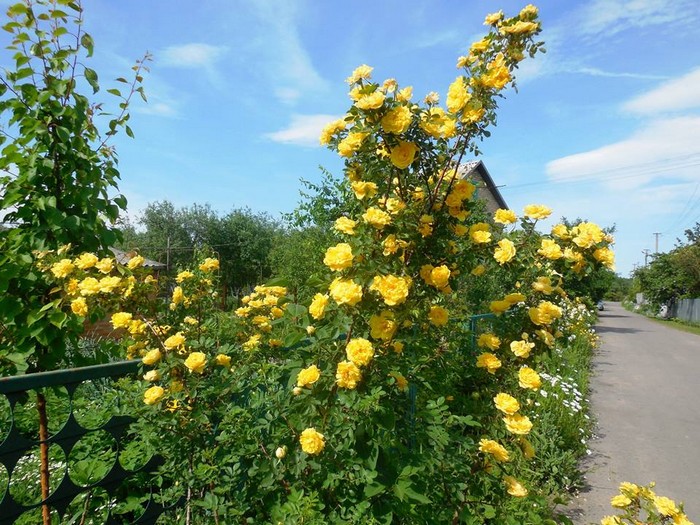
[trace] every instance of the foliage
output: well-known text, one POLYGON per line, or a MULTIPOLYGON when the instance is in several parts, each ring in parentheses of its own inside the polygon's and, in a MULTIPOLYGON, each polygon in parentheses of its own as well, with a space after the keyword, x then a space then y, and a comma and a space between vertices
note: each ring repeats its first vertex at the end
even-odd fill
POLYGON ((650 264, 636 270, 634 276, 635 284, 652 306, 657 309, 661 305, 669 303, 675 299, 700 297, 700 237, 698 233, 700 229, 700 223, 697 223, 694 227, 686 230, 686 242, 680 241, 674 249, 667 253, 655 254, 650 264))
POLYGON ((221 263, 221 282, 229 291, 237 293, 271 276, 269 256, 279 230, 277 223, 264 213, 255 213, 248 209, 235 209, 224 215, 217 214, 209 205, 194 205, 190 207, 177 208, 167 200, 148 204, 139 220, 143 232, 127 227, 128 237, 122 245, 127 250, 137 249, 142 255, 166 264, 171 269, 191 264, 196 258, 196 251, 208 248, 215 250, 221 263))
POLYGON ((619 487, 619 493, 611 499, 611 506, 617 510, 619 514, 605 517, 601 520, 601 525, 635 525, 642 522, 651 525, 669 524, 682 525, 693 525, 684 512, 682 504, 678 505, 674 501, 667 497, 659 495, 654 492, 655 483, 645 486, 641 486, 628 482, 622 482, 619 487))
POLYGON ((122 78, 117 80, 127 86, 125 95, 115 87, 107 91, 120 100, 118 113, 106 123, 106 131, 100 132, 96 120, 103 112, 101 103, 93 102, 79 91, 89 87, 93 98, 100 90, 97 73, 86 65, 93 53, 93 40, 82 28, 82 10, 80 2, 40 0, 13 4, 8 10, 9 21, 3 27, 12 37, 13 68, 4 70, 0 78, 0 112, 6 125, 0 134, 0 142, 3 146, 0 162, 0 208, 11 227, 0 231, 0 365, 5 373, 54 368, 62 357, 66 342, 82 330, 80 323, 56 310, 50 286, 37 269, 33 253, 66 245, 103 254, 118 240, 118 233, 112 225, 126 205, 124 196, 111 196, 119 178, 115 154, 107 142, 121 127, 130 136, 128 105, 133 93, 143 94, 140 84, 144 61, 137 62, 133 84, 122 78))

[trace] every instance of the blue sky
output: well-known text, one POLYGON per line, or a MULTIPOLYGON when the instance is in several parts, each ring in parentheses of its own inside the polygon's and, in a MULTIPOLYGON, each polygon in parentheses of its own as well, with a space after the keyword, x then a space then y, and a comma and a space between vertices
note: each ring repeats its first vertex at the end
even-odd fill
MULTIPOLYGON (((95 67, 103 83, 127 73, 134 60, 149 50, 154 58, 144 84, 150 103, 133 105, 131 124, 137 139, 117 138, 115 144, 120 158, 121 190, 128 198, 133 217, 149 202, 167 199, 179 206, 208 203, 220 213, 244 206, 276 216, 296 207, 301 178, 318 180, 320 164, 340 177, 342 163, 335 153, 316 145, 320 126, 345 112, 349 104, 345 79, 358 64, 372 64, 377 81, 394 76, 402 86, 413 85, 416 98, 434 90, 443 95, 456 74, 455 61, 485 30, 483 16, 499 9, 515 15, 526 2, 433 0, 429 2, 356 0, 352 2, 211 0, 203 2, 172 0, 85 0, 86 27, 96 41, 95 67)), ((548 52, 520 68, 519 93, 510 91, 501 105, 498 124, 482 148, 484 162, 511 208, 519 212, 527 203, 542 203, 554 208, 554 217, 585 218, 605 226, 616 225, 617 272, 626 275, 644 259, 642 250, 655 248, 654 232, 660 232, 659 249, 667 252, 685 229, 700 220, 700 5, 697 0, 549 0, 538 3, 548 52)))

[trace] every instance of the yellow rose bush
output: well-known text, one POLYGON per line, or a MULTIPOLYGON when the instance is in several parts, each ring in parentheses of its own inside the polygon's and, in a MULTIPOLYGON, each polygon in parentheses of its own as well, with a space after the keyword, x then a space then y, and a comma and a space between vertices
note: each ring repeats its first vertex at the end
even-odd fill
POLYGON ((679 525, 693 525, 691 521, 684 512, 682 503, 677 503, 670 498, 656 494, 654 483, 644 486, 637 485, 629 482, 622 482, 619 487, 619 493, 612 497, 610 503, 613 508, 619 514, 602 517, 601 525, 635 525, 641 523, 652 525, 668 524, 679 525))
POLYGON ((282 281, 258 286, 245 296, 231 314, 215 314, 217 259, 208 257, 190 269, 183 269, 164 290, 140 268, 138 258, 122 267, 84 253, 74 258, 56 255, 44 269, 56 279, 61 308, 78 318, 109 316, 128 356, 143 362, 143 431, 153 436, 167 461, 160 474, 187 493, 188 511, 227 522, 416 523, 540 523, 551 516, 537 452, 552 445, 541 409, 555 397, 545 397, 558 381, 543 368, 571 336, 594 342, 587 334, 590 319, 576 319, 577 304, 566 291, 569 284, 583 282, 592 271, 613 265, 612 238, 593 223, 561 224, 545 235, 536 228, 552 209, 533 203, 520 213, 501 209, 490 217, 475 197, 479 182, 467 179, 461 161, 495 123, 497 104, 520 61, 539 52, 537 10, 529 5, 513 18, 500 12, 487 17, 488 35, 457 60, 460 75, 446 88, 444 108, 437 92, 415 101, 412 88, 392 79, 375 83, 371 66, 361 65, 348 78, 351 105, 345 116, 325 127, 319 140, 344 159, 348 204, 344 215, 333 218, 334 240, 319 259, 310 301, 296 304, 282 281), (479 326, 469 324, 472 315, 486 313, 479 326))

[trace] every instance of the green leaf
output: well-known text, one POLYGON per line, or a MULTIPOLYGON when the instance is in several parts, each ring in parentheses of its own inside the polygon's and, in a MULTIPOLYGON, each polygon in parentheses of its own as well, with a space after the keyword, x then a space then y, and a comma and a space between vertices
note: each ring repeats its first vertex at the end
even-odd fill
POLYGON ((374 481, 372 484, 365 485, 364 492, 364 496, 367 498, 371 498, 385 491, 387 487, 378 481, 374 481))
POLYGON ((91 69, 86 67, 84 73, 85 77, 87 81, 93 89, 93 93, 97 93, 99 90, 98 77, 95 71, 91 69))
POLYGON ((120 91, 118 89, 114 88, 111 88, 106 91, 109 93, 119 97, 122 97, 122 95, 120 91))
POLYGON ((87 52, 87 56, 90 57, 93 55, 94 47, 94 42, 92 38, 88 33, 84 33, 81 38, 81 45, 87 52))

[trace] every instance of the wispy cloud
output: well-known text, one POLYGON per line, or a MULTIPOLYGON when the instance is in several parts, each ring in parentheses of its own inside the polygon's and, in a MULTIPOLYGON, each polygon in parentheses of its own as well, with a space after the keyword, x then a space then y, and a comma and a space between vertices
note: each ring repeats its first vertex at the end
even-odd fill
POLYGON ((623 105, 623 110, 642 115, 647 115, 667 112, 700 108, 700 66, 683 76, 664 83, 658 87, 634 98, 623 105))
POLYGON ((692 180, 697 177, 697 171, 700 164, 700 142, 696 141, 700 133, 700 117, 688 116, 679 118, 658 119, 650 122, 627 139, 586 152, 568 156, 549 162, 546 166, 546 174, 552 182, 569 182, 583 180, 602 182, 606 187, 621 188, 638 188, 658 178, 674 178, 692 180))
POLYGON ((265 134, 265 137, 275 142, 311 147, 315 147, 319 146, 319 136, 323 127, 330 122, 339 118, 337 115, 318 114, 312 115, 292 115, 290 125, 284 129, 278 131, 265 134))
POLYGON ((614 78, 627 78, 649 80, 657 80, 666 79, 669 77, 644 73, 619 72, 607 71, 592 67, 579 67, 571 70, 571 72, 584 74, 594 76, 614 78))
POLYGON ((697 13, 697 8, 695 0, 594 0, 580 9, 581 17, 580 29, 584 34, 594 35, 605 33, 609 36, 613 34, 633 28, 638 28, 687 20, 693 13, 697 13))
POLYGON ((170 117, 170 118, 178 116, 178 110, 174 106, 164 102, 153 102, 146 105, 138 106, 140 107, 135 108, 135 112, 143 114, 164 117, 170 117))
POLYGON ((217 46, 201 43, 191 43, 187 44, 167 47, 159 54, 160 62, 164 66, 183 68, 211 68, 225 53, 227 48, 223 46, 217 46))
POLYGON ((327 87, 327 82, 314 67, 310 56, 303 44, 299 34, 298 21, 303 14, 299 12, 299 7, 293 2, 279 2, 268 0, 258 0, 250 5, 257 17, 259 26, 258 51, 263 57, 259 67, 264 68, 270 81, 276 85, 275 93, 282 102, 293 103, 305 92, 322 90, 327 87))

